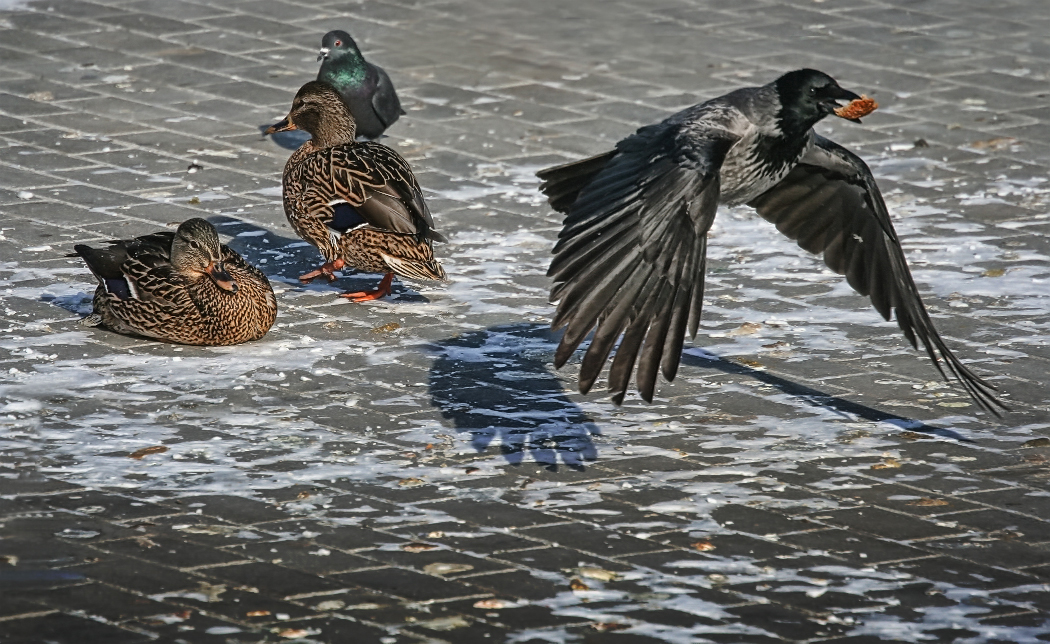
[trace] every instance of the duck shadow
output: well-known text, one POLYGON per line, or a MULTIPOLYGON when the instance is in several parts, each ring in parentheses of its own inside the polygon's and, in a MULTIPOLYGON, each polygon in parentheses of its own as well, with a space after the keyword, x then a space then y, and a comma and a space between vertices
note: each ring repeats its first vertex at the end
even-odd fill
MULTIPOLYGON (((232 236, 227 245, 264 273, 269 279, 297 287, 301 291, 329 291, 335 293, 373 289, 382 277, 381 275, 344 270, 339 272, 343 277, 331 282, 319 277, 309 284, 300 283, 298 276, 317 268, 324 260, 315 247, 298 238, 282 236, 272 230, 231 216, 217 215, 206 218, 221 234, 232 236)), ((430 300, 397 280, 391 289, 398 302, 424 303, 430 300)))
POLYGON ((576 404, 569 399, 561 383, 550 370, 549 363, 557 338, 546 325, 520 323, 491 327, 485 330, 465 333, 430 345, 435 357, 430 369, 429 390, 432 405, 459 430, 471 434, 471 446, 480 453, 496 446, 508 464, 519 465, 528 457, 554 471, 561 465, 579 471, 585 470, 584 463, 597 459, 597 449, 591 437, 602 432, 576 404))
POLYGON ((745 376, 772 386, 784 393, 800 399, 808 405, 833 411, 847 418, 857 417, 873 422, 886 422, 899 428, 915 432, 930 434, 965 442, 973 442, 951 429, 930 425, 918 420, 901 416, 838 397, 787 379, 725 359, 697 347, 683 351, 681 364, 702 369, 713 370, 728 374, 745 376))
POLYGON ((304 131, 298 130, 293 130, 278 132, 268 135, 264 133, 273 123, 258 125, 258 128, 264 137, 269 137, 271 141, 280 147, 289 150, 295 150, 311 138, 310 134, 304 131))

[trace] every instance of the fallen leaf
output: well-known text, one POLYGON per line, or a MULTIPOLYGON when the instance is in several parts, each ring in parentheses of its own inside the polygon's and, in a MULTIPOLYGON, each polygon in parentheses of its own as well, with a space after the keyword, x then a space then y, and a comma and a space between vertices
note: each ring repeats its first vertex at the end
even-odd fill
POLYGON ((615 622, 596 622, 591 624, 591 628, 600 632, 625 630, 632 627, 630 624, 619 623, 615 622))
POLYGON ((605 569, 594 567, 581 567, 576 570, 580 577, 606 582, 615 580, 620 577, 618 573, 605 569))
POLYGON ((412 542, 401 546, 401 549, 407 552, 417 553, 438 548, 435 545, 417 542, 412 542))
POLYGON ((908 502, 906 505, 927 507, 942 506, 950 505, 948 501, 942 499, 938 499, 927 497, 922 497, 922 498, 908 502))
POLYGON ((422 570, 427 573, 440 576, 473 570, 474 566, 468 564, 450 563, 438 563, 427 564, 422 570))
POLYGON ((311 492, 305 490, 298 493, 296 498, 299 499, 304 499, 308 498, 312 496, 311 492))
POLYGON ((326 600, 315 605, 315 609, 319 611, 332 611, 342 609, 346 605, 344 601, 338 600, 326 600))
POLYGON ((53 92, 47 91, 36 91, 38 92, 33 92, 27 95, 27 98, 34 101, 42 102, 46 102, 54 100, 53 92))
POLYGON ((1027 441, 1020 446, 1023 448, 1029 448, 1050 447, 1050 438, 1044 437, 1033 439, 1027 441))
POLYGON ((427 534, 427 538, 438 539, 442 538, 445 536, 443 531, 432 531, 427 534))
POLYGON ((470 622, 459 616, 449 616, 425 621, 417 622, 416 626, 438 631, 446 631, 469 626, 470 622))
POLYGON ((278 632, 278 636, 288 639, 293 639, 306 637, 312 634, 310 630, 306 629, 296 629, 288 628, 290 629, 285 629, 278 632))
POLYGON ((747 359, 740 359, 737 361, 741 364, 754 368, 761 368, 765 366, 758 361, 747 359))
POLYGON ((715 549, 717 547, 710 542, 712 541, 704 539, 690 544, 693 549, 700 551, 710 551, 715 549))
POLYGON ((882 462, 871 465, 871 469, 877 470, 884 469, 896 469, 901 467, 901 463, 895 458, 889 457, 882 462))
POLYGON ((473 604, 473 608, 496 610, 513 606, 515 604, 499 599, 486 599, 477 601, 473 604))
POLYGON ((147 455, 163 453, 169 451, 168 446, 159 445, 142 448, 130 454, 129 453, 129 458, 140 460, 147 455))
POLYGON ((261 617, 270 615, 272 613, 268 610, 255 610, 249 611, 246 614, 247 617, 261 617))
POLYGON ((138 536, 134 537, 134 541, 141 547, 146 548, 153 548, 159 545, 153 541, 145 536, 138 536))
POLYGON ((190 199, 189 199, 187 203, 193 205, 197 205, 201 203, 199 198, 195 196, 190 199))
POLYGON ((999 277, 1003 276, 1007 272, 1006 269, 1000 268, 995 268, 986 270, 982 274, 982 276, 987 277, 999 277))
POLYGON ((1017 139, 1010 137, 995 137, 990 139, 971 142, 970 147, 976 149, 985 149, 1000 150, 1008 148, 1017 142, 1017 139))
POLYGON ((733 336, 748 335, 758 333, 762 328, 761 324, 749 322, 746 322, 736 329, 733 330, 728 333, 729 336, 733 336))
POLYGON ((399 487, 405 487, 409 488, 414 487, 425 485, 425 483, 422 479, 412 477, 398 480, 399 487))
POLYGON ((583 591, 590 590, 589 586, 578 579, 574 578, 570 582, 570 589, 574 591, 583 591))
POLYGON ((928 436, 924 434, 916 432, 908 431, 904 431, 897 435, 900 439, 911 440, 917 440, 921 439, 928 438, 928 436))
POLYGON ((396 322, 392 322, 387 324, 375 327, 369 331, 373 334, 382 334, 389 333, 401 328, 400 324, 396 322))
POLYGON ((466 468, 465 469, 465 473, 469 475, 477 473, 477 472, 481 471, 481 468, 475 467, 468 467, 466 468))

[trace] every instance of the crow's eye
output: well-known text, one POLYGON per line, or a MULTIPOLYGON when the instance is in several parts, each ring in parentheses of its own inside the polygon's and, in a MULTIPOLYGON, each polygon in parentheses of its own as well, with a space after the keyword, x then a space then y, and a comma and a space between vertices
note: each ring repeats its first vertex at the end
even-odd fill
POLYGON ((817 88, 815 87, 811 87, 809 88, 809 92, 811 95, 815 95, 817 92, 817 88))

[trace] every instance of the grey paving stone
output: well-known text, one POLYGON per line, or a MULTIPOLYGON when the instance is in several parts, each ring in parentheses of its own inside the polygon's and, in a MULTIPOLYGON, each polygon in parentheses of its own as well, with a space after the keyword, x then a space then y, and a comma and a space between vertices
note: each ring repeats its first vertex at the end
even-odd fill
POLYGON ((1046 433, 1046 225, 1047 18, 1038 3, 844 1, 837 4, 759 0, 625 3, 364 3, 48 0, 0 14, 0 423, 0 485, 0 584, 18 581, 0 628, 8 638, 43 636, 56 642, 224 639, 267 642, 296 627, 316 641, 692 641, 877 641, 859 630, 888 618, 919 639, 946 641, 994 628, 1006 641, 1050 634, 1031 607, 1046 608, 1035 588, 1046 579, 1046 449, 1017 447, 1046 433), (575 362, 555 373, 544 270, 561 218, 541 204, 533 171, 604 150, 637 127, 689 104, 803 66, 822 68, 883 104, 864 124, 824 123, 820 127, 871 163, 937 325, 966 361, 1001 384, 1015 409, 998 425, 972 413, 920 355, 907 348, 893 323, 878 327, 865 302, 761 221, 720 213, 709 253, 708 300, 698 346, 725 359, 686 357, 675 384, 660 383, 654 405, 574 394, 575 362), (259 128, 282 117, 297 86, 314 76, 320 34, 334 27, 349 28, 369 58, 388 69, 407 112, 383 140, 410 159, 441 229, 453 241, 437 249, 453 281, 442 289, 399 284, 397 298, 354 308, 334 299, 335 288, 371 284, 373 276, 345 276, 337 285, 301 287, 293 279, 319 259, 286 228, 277 188, 290 143, 261 137, 259 128), (144 234, 192 216, 209 216, 232 246, 263 268, 279 291, 280 322, 261 343, 221 350, 180 349, 79 327, 92 281, 78 261, 61 257, 75 243, 144 234), (622 575, 575 591, 568 586, 581 565, 622 575), (127 454, 149 443, 171 447, 169 455, 132 462, 127 454), (626 631, 597 631, 597 614, 636 624, 626 631), (764 325, 756 335, 729 335, 746 320, 764 325), (839 582, 863 585, 859 594, 840 593, 839 582), (807 332, 766 324, 776 316, 807 332), (395 333, 371 333, 395 321, 395 333))

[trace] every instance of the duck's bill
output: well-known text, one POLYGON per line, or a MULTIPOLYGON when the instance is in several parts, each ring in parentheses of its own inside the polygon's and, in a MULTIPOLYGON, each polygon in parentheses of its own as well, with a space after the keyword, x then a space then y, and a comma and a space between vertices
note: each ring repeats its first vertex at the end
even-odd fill
POLYGON ((238 286, 236 282, 221 263, 216 262, 209 265, 206 272, 216 285, 225 290, 234 293, 238 291, 238 286))
POLYGON ((263 134, 269 135, 274 133, 295 130, 299 128, 287 118, 269 127, 263 134))
POLYGON ((319 51, 317 58, 317 61, 321 61, 327 57, 329 53, 330 49, 326 47, 322 47, 319 51))

